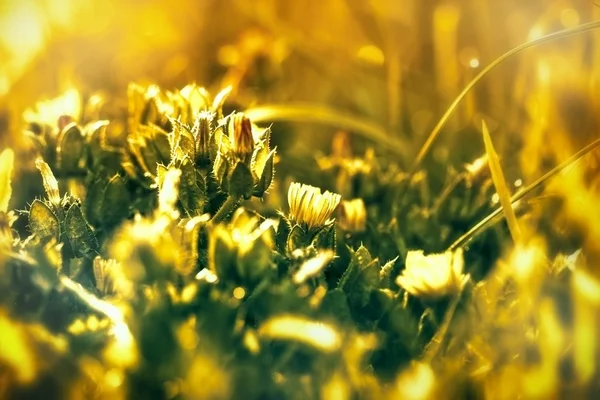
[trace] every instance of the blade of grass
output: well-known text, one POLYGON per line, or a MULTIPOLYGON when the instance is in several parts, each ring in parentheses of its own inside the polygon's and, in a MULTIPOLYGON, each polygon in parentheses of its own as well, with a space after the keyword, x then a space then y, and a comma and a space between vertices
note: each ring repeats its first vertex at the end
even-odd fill
MULTIPOLYGON (((520 200, 558 174, 578 161, 587 154, 600 146, 600 139, 596 139, 591 143, 568 158, 560 164, 536 180, 525 188, 513 195, 510 200, 513 205, 520 200)), ((503 208, 499 207, 483 219, 467 232, 457 239, 448 249, 448 251, 453 251, 463 246, 471 240, 478 234, 482 232, 491 225, 502 212, 503 208)))
POLYGON ((419 167, 431 148, 434 142, 447 122, 450 116, 454 111, 466 95, 473 89, 475 85, 493 69, 506 60, 516 54, 532 46, 546 42, 562 38, 600 28, 600 21, 595 21, 571 28, 559 31, 522 44, 506 52, 484 68, 463 90, 455 99, 451 104, 435 126, 418 153, 409 171, 409 180, 419 167))
POLYGON ((338 129, 346 129, 352 133, 358 134, 368 139, 385 146, 391 151, 399 155, 403 155, 403 149, 407 148, 405 143, 401 140, 393 138, 382 128, 377 125, 323 106, 307 104, 291 104, 289 105, 266 105, 249 109, 244 111, 245 115, 255 122, 260 123, 276 121, 291 121, 319 123, 334 126, 338 129))
POLYGON ((499 197, 501 206, 504 211, 504 215, 507 221, 510 233, 515 243, 520 243, 522 239, 522 234, 514 211, 512 205, 510 192, 506 183, 499 158, 496 152, 487 126, 484 120, 482 122, 482 129, 483 139, 493 182, 499 197))

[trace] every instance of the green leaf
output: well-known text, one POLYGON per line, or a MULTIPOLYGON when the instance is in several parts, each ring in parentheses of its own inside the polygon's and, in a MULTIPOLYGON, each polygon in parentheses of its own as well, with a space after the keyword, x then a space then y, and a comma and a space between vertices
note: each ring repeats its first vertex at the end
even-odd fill
POLYGON ((344 290, 350 300, 363 306, 368 302, 371 291, 377 288, 379 284, 379 275, 380 267, 377 259, 373 259, 368 250, 363 246, 353 253, 351 261, 348 267, 342 276, 337 288, 344 290))
POLYGON ((291 230, 288 236, 286 243, 286 247, 289 254, 293 253, 295 249, 300 249, 304 248, 307 244, 307 234, 304 230, 300 225, 294 225, 291 230))
POLYGON ((184 209, 189 216, 192 217, 202 214, 204 206, 207 200, 205 182, 203 177, 196 171, 195 166, 191 159, 186 155, 179 164, 179 167, 182 172, 181 176, 179 198, 184 209))
POLYGON ((116 225, 128 217, 129 213, 130 194, 126 186, 124 178, 118 175, 114 175, 110 180, 104 192, 101 211, 103 217, 102 224, 106 226, 114 226, 116 225))
POLYGON ((82 167, 81 163, 86 141, 78 125, 71 124, 66 126, 64 130, 61 133, 59 139, 59 146, 57 150, 58 168, 66 171, 76 171, 82 167))
POLYGON ((143 144, 138 145, 138 150, 141 157, 142 165, 146 168, 148 172, 155 176, 157 172, 157 164, 161 161, 158 156, 157 151, 154 146, 150 144, 144 139, 143 144))
POLYGON ((215 159, 213 169, 213 173, 217 182, 223 191, 227 191, 228 187, 227 175, 230 167, 228 159, 223 155, 219 152, 218 152, 215 159))
POLYGON ((67 212, 64 223, 64 227, 66 235, 71 245, 74 256, 79 257, 85 256, 97 250, 98 248, 98 243, 93 232, 87 223, 78 205, 72 205, 67 212))
POLYGON ((334 222, 330 224, 325 226, 313 237, 312 244, 317 250, 325 249, 329 249, 335 252, 336 235, 335 226, 334 222))
POLYGON ((257 176, 257 183, 254 191, 254 195, 258 197, 262 196, 266 190, 268 190, 272 183, 274 174, 274 160, 276 149, 274 149, 269 153, 267 155, 263 165, 261 161, 256 163, 253 171, 257 176))
POLYGON ((398 256, 385 264, 381 268, 379 275, 380 283, 380 287, 385 288, 392 288, 395 277, 395 265, 398 259, 398 256))
POLYGON ((215 97, 211 108, 213 112, 217 113, 217 119, 219 119, 223 118, 223 115, 222 108, 225 102, 232 90, 232 86, 228 86, 219 92, 215 97))
POLYGON ((208 215, 201 215, 188 220, 182 220, 179 225, 173 229, 173 238, 179 245, 179 250, 177 260, 177 268, 178 272, 185 276, 186 276, 195 271, 199 259, 198 245, 201 230, 208 220, 208 215))
POLYGON ((321 304, 321 310, 328 315, 333 317, 337 320, 341 322, 348 322, 352 320, 351 314, 349 309, 346 295, 343 290, 337 288, 327 292, 321 304))
POLYGON ((92 181, 87 186, 87 191, 84 203, 84 212, 87 219, 94 225, 101 223, 103 218, 102 209, 104 194, 106 187, 106 178, 102 173, 97 176, 94 176, 92 181))
POLYGON ((211 233, 209 243, 209 257, 208 257, 210 269, 218 276, 221 281, 227 281, 235 278, 235 274, 234 270, 235 266, 235 245, 232 240, 228 229, 222 225, 217 225, 211 233))
POLYGON ((182 122, 172 119, 173 127, 173 133, 176 145, 180 151, 180 156, 184 155, 188 156, 193 159, 195 158, 195 139, 193 135, 189 129, 182 122))
POLYGON ((239 247, 238 251, 237 266, 239 275, 244 279, 245 283, 256 284, 265 276, 265 273, 271 268, 272 247, 274 232, 272 225, 264 224, 264 228, 260 231, 256 231, 258 238, 247 246, 239 247))
POLYGON ((247 199, 252 195, 254 184, 253 180, 252 175, 248 167, 243 162, 238 162, 233 170, 229 176, 228 183, 228 191, 232 196, 247 199))
POLYGON ((171 156, 171 146, 169 141, 168 134, 162 130, 157 128, 154 133, 153 140, 152 144, 156 150, 159 157, 163 164, 169 163, 171 156))
POLYGON ((60 235, 60 226, 58 218, 47 204, 39 200, 34 200, 29 211, 29 226, 32 232, 41 240, 45 240, 53 238, 59 239, 60 235))

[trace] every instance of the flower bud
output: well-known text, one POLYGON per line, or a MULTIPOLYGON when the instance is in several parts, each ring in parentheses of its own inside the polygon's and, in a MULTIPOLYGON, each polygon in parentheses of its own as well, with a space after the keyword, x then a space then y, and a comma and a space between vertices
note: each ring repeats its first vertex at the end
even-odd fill
POLYGON ((252 131, 252 125, 250 119, 246 117, 243 113, 236 113, 231 118, 229 122, 229 133, 233 147, 233 151, 243 160, 249 160, 254 150, 254 139, 252 131))
POLYGON ((214 116, 213 112, 203 111, 198 114, 192 130, 195 137, 196 157, 196 164, 202 164, 208 162, 210 158, 209 155, 209 138, 211 130, 211 126, 214 116))

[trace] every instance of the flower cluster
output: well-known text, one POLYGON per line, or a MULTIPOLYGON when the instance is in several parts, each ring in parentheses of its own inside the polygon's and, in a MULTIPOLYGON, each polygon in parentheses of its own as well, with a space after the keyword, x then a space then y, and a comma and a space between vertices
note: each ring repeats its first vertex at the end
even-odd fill
POLYGON ((242 113, 232 113, 215 130, 212 141, 214 161, 213 173, 222 190, 234 197, 248 198, 252 196, 261 197, 271 185, 274 173, 274 167, 275 149, 270 150, 270 128, 260 129, 255 125, 242 113))
POLYGON ((269 149, 270 129, 260 129, 241 113, 233 113, 225 117, 222 108, 231 88, 221 91, 212 102, 206 90, 195 85, 189 85, 180 91, 164 92, 154 85, 144 89, 132 84, 129 91, 130 100, 128 141, 129 145, 129 156, 122 165, 129 176, 149 189, 160 186, 166 169, 176 168, 182 171, 179 199, 183 214, 192 217, 206 213, 216 213, 223 202, 221 195, 225 194, 237 200, 254 196, 261 197, 273 182, 275 149, 269 149))
POLYGON ((55 172, 62 176, 77 175, 84 174, 91 161, 92 153, 87 149, 91 143, 103 142, 107 121, 97 120, 103 100, 100 95, 94 95, 84 104, 78 91, 72 88, 56 98, 38 103, 35 110, 29 109, 24 112, 24 118, 28 125, 25 134, 31 141, 39 154, 52 168, 55 172))

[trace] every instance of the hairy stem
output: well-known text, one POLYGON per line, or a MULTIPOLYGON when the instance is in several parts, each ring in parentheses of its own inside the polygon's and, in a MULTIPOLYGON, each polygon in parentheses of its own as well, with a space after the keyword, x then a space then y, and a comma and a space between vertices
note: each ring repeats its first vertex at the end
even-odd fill
POLYGON ((233 212, 240 202, 241 198, 237 196, 228 196, 226 200, 217 212, 213 217, 210 222, 214 224, 221 222, 229 215, 233 212))

